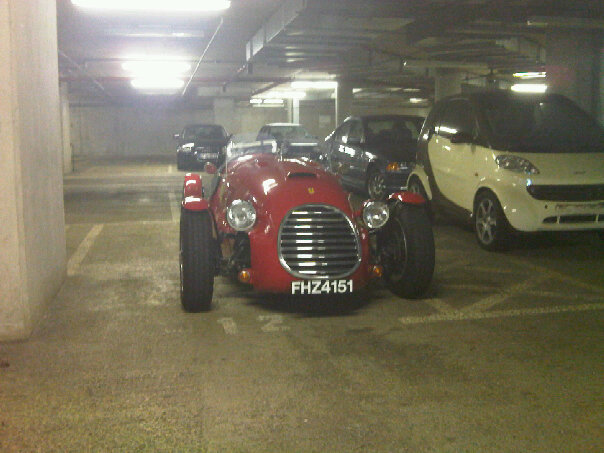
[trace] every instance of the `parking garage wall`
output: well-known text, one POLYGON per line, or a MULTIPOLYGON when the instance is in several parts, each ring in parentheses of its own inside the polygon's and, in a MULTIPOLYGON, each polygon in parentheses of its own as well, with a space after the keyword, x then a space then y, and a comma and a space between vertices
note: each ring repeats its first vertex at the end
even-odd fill
POLYGON ((39 321, 49 301, 58 290, 65 276, 66 258, 62 177, 62 145, 58 78, 55 3, 44 0, 0 2, 0 118, 0 333, 0 341, 26 338, 39 321))

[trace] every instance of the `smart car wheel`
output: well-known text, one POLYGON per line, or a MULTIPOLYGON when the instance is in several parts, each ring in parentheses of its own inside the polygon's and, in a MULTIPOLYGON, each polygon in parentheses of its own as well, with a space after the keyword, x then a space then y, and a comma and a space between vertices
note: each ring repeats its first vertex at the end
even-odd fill
POLYGON ((433 273, 435 260, 434 243, 432 228, 426 211, 420 207, 397 203, 392 206, 390 219, 383 229, 378 233, 378 249, 384 269, 384 279, 389 290, 399 297, 408 298, 416 298, 422 296, 426 291, 431 281, 433 273))
POLYGON ((474 211, 474 224, 475 234, 479 244, 483 248, 490 251, 501 251, 509 248, 510 240, 511 228, 496 196, 490 192, 482 192, 476 199, 474 211))
POLYGON ((374 168, 369 171, 366 182, 367 192, 370 198, 376 200, 383 200, 386 194, 386 190, 385 177, 379 170, 374 168))
POLYGON ((183 210, 181 214, 180 227, 180 267, 181 301, 183 308, 189 312, 195 312, 208 311, 211 306, 215 269, 215 262, 211 218, 207 212, 191 212, 183 210))

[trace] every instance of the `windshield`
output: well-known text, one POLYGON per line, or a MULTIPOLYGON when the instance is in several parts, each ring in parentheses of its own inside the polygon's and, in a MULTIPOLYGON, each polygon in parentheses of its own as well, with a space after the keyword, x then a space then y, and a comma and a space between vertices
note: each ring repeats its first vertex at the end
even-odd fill
POLYGON ((587 114, 571 102, 561 98, 537 99, 525 98, 500 98, 483 101, 483 108, 488 123, 493 134, 493 143, 496 148, 522 152, 549 153, 589 153, 604 152, 604 131, 600 125, 587 114))
POLYGON ((421 124, 421 118, 415 120, 404 118, 377 118, 375 119, 367 119, 365 122, 365 128, 366 140, 370 142, 393 142, 397 143, 406 142, 413 142, 417 141, 421 124))
POLYGON ((194 125, 190 126, 187 126, 184 131, 183 138, 186 140, 204 140, 202 139, 219 140, 226 138, 223 127, 222 126, 216 125, 194 125))
POLYGON ((278 152, 277 145, 274 139, 270 138, 263 140, 257 139, 257 134, 253 133, 244 133, 240 134, 237 134, 232 137, 227 147, 227 161, 244 155, 257 154, 275 154, 278 152))
POLYGON ((295 125, 284 125, 282 126, 271 126, 269 130, 269 135, 280 141, 286 139, 286 140, 299 139, 310 138, 311 136, 308 132, 303 126, 295 125))

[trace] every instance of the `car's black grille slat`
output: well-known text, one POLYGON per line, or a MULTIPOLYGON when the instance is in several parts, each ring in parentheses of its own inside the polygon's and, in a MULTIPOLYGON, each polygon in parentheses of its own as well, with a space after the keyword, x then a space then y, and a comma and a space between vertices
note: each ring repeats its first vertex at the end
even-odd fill
POLYGON ((346 215, 335 208, 325 205, 305 205, 292 210, 282 221, 279 237, 279 255, 283 265, 292 275, 304 278, 338 278, 349 275, 357 268, 360 262, 360 246, 356 231, 346 215))
POLYGON ((547 201, 595 201, 604 200, 604 184, 597 184, 595 185, 528 185, 527 190, 532 197, 538 200, 547 201))

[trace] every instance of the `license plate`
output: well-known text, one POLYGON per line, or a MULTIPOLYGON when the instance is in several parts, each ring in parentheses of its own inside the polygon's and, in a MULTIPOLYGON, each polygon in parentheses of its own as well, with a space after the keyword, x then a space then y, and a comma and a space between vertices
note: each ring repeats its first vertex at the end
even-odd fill
POLYGON ((310 295, 333 294, 340 294, 351 293, 353 290, 353 280, 341 279, 339 280, 311 280, 295 281, 291 283, 291 295, 310 295))
POLYGON ((216 153, 200 153, 196 155, 199 160, 208 159, 216 159, 218 158, 218 154, 216 153))

